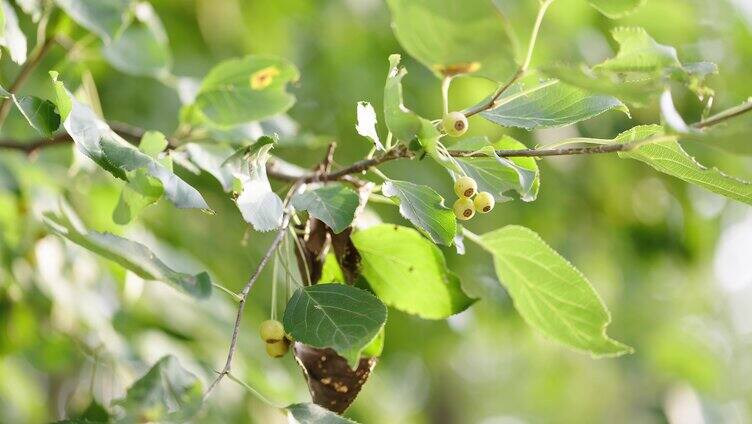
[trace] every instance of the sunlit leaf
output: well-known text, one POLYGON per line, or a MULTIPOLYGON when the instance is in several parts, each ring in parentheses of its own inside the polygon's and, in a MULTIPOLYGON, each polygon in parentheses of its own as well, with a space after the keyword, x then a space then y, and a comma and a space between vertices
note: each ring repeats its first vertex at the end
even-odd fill
POLYGON ((614 97, 603 95, 591 94, 577 88, 566 85, 556 80, 550 80, 529 88, 519 87, 516 91, 498 100, 498 106, 481 113, 483 117, 490 121, 503 126, 523 128, 529 130, 540 128, 556 128, 574 124, 578 122, 593 118, 607 111, 614 109, 619 110, 629 115, 629 111, 623 103, 614 97))
POLYGON ((0 33, 0 44, 6 47, 10 53, 11 59, 16 63, 20 65, 25 63, 27 58, 27 42, 26 37, 20 28, 17 16, 11 4, 6 0, 2 0, 1 6, 3 18, 1 23, 4 24, 0 33))
POLYGON ((620 27, 612 30, 612 36, 619 45, 619 51, 615 57, 595 66, 594 69, 616 72, 657 72, 670 67, 681 67, 675 48, 657 43, 642 27, 620 27))
POLYGON ((384 146, 381 142, 376 129, 376 125, 377 121, 375 111, 372 105, 367 102, 358 102, 356 112, 357 110, 357 117, 356 130, 360 135, 365 137, 372 141, 378 150, 384 150, 384 146))
POLYGON ((430 187, 416 184, 406 181, 389 180, 382 185, 382 192, 385 196, 399 199, 399 210, 401 214, 429 237, 433 242, 447 245, 451 245, 456 232, 456 219, 452 211, 444 205, 444 199, 434 190, 430 187))
POLYGON ((356 422, 341 416, 318 405, 310 403, 288 405, 287 409, 288 413, 288 419, 291 424, 357 424, 356 422))
POLYGON ((303 192, 296 195, 292 200, 292 204, 296 209, 308 211, 310 215, 322 221, 336 233, 340 233, 350 226, 355 217, 355 213, 359 205, 359 197, 357 193, 350 189, 340 184, 331 184, 326 186, 303 192))
POLYGON ((107 42, 113 39, 122 26, 131 2, 130 0, 54 0, 57 5, 62 9, 76 22, 83 27, 96 34, 107 42))
POLYGON ((367 291, 343 284, 317 284, 298 289, 291 297, 286 307, 283 322, 286 331, 296 340, 311 346, 321 348, 331 348, 347 359, 350 364, 357 363, 361 352, 377 335, 386 321, 388 311, 382 302, 367 291))
POLYGON ((384 113, 386 124, 390 132, 399 140, 405 142, 409 142, 416 137, 421 127, 421 118, 416 114, 404 106, 401 81, 407 72, 404 68, 400 66, 400 55, 393 54, 389 58, 390 66, 384 90, 384 113))
POLYGON ((252 56, 227 60, 214 67, 203 80, 195 101, 195 107, 210 121, 221 126, 231 126, 262 119, 287 111, 295 103, 295 97, 286 91, 288 83, 297 81, 299 74, 294 65, 283 59, 272 56, 252 56))
POLYGON ((44 137, 50 137, 53 133, 57 131, 60 126, 61 119, 60 115, 56 112, 56 108, 55 104, 48 100, 44 100, 33 96, 26 96, 20 97, 12 96, 16 106, 30 125, 44 137))
POLYGON ((536 233, 524 227, 516 226, 507 226, 483 235, 479 240, 482 247, 492 254, 499 279, 511 296, 517 310, 529 324, 551 338, 576 349, 589 352, 595 356, 615 356, 630 352, 631 348, 609 338, 605 332, 611 318, 603 302, 590 284, 580 272, 545 243, 536 233))
POLYGON ((447 269, 445 258, 440 250, 435 245, 413 229, 392 225, 378 225, 352 234, 352 239, 361 257, 361 273, 367 280, 371 288, 384 303, 399 310, 428 319, 443 319, 460 312, 469 307, 474 301, 463 292, 459 278, 447 269))
POLYGON ((123 414, 118 418, 118 422, 153 422, 182 423, 187 422, 198 413, 202 403, 202 384, 196 376, 183 368, 174 356, 168 355, 159 360, 147 373, 133 384, 128 390, 125 398, 115 401, 117 405, 123 409, 123 414))
POLYGON ((212 287, 211 279, 207 273, 203 272, 196 275, 191 275, 175 271, 158 259, 152 251, 142 244, 108 233, 102 233, 88 230, 69 207, 63 203, 60 213, 48 212, 44 214, 44 221, 50 230, 56 234, 69 240, 96 254, 119 264, 144 279, 162 281, 192 296, 199 298, 205 298, 210 295, 212 287))
POLYGON ((146 2, 140 2, 133 7, 135 19, 109 43, 104 46, 103 55, 113 67, 123 72, 134 75, 142 75, 158 77, 168 74, 172 60, 167 37, 161 21, 151 5, 146 2))
POLYGON ((195 143, 187 143, 185 148, 189 155, 192 162, 200 168, 210 174, 219 181, 225 191, 231 191, 234 179, 232 167, 225 164, 225 161, 234 153, 233 149, 226 145, 221 144, 195 143))
POLYGON ((408 53, 434 72, 439 77, 467 74, 484 77, 497 81, 505 81, 513 74, 517 67, 514 60, 515 49, 508 32, 508 24, 491 1, 419 0, 387 0, 392 16, 393 29, 398 40, 408 53))

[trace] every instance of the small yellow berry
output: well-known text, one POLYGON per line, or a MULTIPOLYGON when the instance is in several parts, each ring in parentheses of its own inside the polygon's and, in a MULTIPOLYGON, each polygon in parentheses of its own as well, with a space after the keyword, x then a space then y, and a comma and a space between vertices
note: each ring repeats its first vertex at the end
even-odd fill
POLYGON ((443 117, 442 124, 444 131, 450 136, 454 137, 458 137, 462 135, 467 131, 468 127, 468 122, 466 117, 463 113, 455 111, 448 113, 443 117))
POLYGON ((481 213, 488 213, 494 208, 495 204, 495 200, 492 194, 485 192, 479 192, 474 201, 474 205, 476 210, 481 213))
POLYGON ((269 356, 273 358, 279 358, 283 356, 288 352, 289 348, 289 342, 285 339, 270 343, 266 343, 266 351, 269 356))
POLYGON ((466 176, 462 176, 456 180, 454 186, 454 190, 457 196, 461 198, 465 197, 469 198, 474 196, 477 190, 477 184, 475 180, 470 177, 466 176))
POLYGON ((269 343, 278 342, 284 339, 285 335, 284 328, 281 322, 274 320, 267 320, 262 322, 259 329, 259 333, 261 338, 264 342, 269 343))
POLYGON ((465 221, 471 219, 475 214, 475 207, 473 202, 470 198, 462 197, 455 202, 453 206, 453 210, 455 215, 457 219, 465 221))

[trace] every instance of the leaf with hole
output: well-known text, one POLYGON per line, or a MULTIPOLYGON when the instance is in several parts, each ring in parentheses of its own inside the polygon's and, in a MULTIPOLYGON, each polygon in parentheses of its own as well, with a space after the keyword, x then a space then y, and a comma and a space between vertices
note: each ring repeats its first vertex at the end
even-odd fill
POLYGON ((381 301, 367 291, 343 284, 317 284, 298 289, 291 297, 286 307, 283 320, 285 330, 295 340, 317 348, 331 348, 347 359, 350 365, 356 364, 362 350, 374 340, 385 323, 387 316, 387 309, 381 301))
POLYGON ((405 181, 389 180, 382 185, 382 192, 385 196, 398 199, 400 214, 428 236, 433 242, 451 246, 457 230, 456 220, 452 211, 444 205, 444 199, 434 190, 428 186, 420 185, 405 181))
POLYGON ((459 278, 448 269, 441 250, 415 230, 400 226, 383 224, 353 233, 352 240, 361 257, 361 272, 376 295, 386 304, 399 310, 428 319, 443 319, 467 309, 474 301, 463 292, 459 278))
POLYGON ((355 214, 360 202, 358 194, 352 190, 340 184, 331 184, 326 186, 303 192, 298 194, 293 197, 292 202, 293 207, 299 210, 306 210, 312 216, 322 221, 336 233, 340 233, 350 226, 355 218, 355 214))
POLYGON ((493 256, 497 276, 510 295, 517 310, 527 323, 551 338, 573 348, 589 352, 594 356, 616 356, 631 352, 631 348, 609 338, 606 334, 606 328, 611 319, 608 311, 600 298, 591 285, 579 271, 550 247, 533 230, 518 226, 508 226, 483 235, 478 240, 481 246, 493 256))

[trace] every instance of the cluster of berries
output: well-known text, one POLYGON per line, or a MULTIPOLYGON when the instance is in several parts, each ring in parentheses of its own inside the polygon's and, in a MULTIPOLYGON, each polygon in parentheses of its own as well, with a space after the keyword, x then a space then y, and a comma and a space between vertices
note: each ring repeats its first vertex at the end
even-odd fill
POLYGON ((259 330, 261 339, 266 343, 266 351, 269 356, 275 358, 279 358, 285 355, 289 351, 290 340, 285 334, 283 325, 280 321, 270 319, 261 323, 259 330))
POLYGON ((467 176, 462 176, 455 181, 454 190, 459 199, 453 204, 453 211, 458 220, 469 220, 475 215, 476 211, 480 213, 488 213, 495 207, 495 200, 492 194, 487 192, 477 192, 477 184, 475 180, 467 176))

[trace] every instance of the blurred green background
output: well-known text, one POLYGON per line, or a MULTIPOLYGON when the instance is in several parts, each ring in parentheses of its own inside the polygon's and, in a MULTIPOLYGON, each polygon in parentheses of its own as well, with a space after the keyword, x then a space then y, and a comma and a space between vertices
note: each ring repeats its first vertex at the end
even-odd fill
MULTIPOLYGON (((506 203, 468 225, 477 234, 512 223, 532 228, 587 275, 612 312, 611 336, 634 347, 636 353, 615 359, 594 359, 546 340, 525 325, 496 279, 489 257, 472 245, 464 257, 445 251, 468 293, 483 300, 449 321, 425 321, 390 309, 384 357, 347 416, 365 423, 682 423, 751 422, 752 416, 752 216, 749 208, 655 172, 641 164, 605 155, 540 160, 542 184, 538 201, 506 203)), ((94 399, 107 405, 165 353, 175 354, 184 366, 207 383, 225 360, 235 305, 220 292, 198 303, 163 285, 143 281, 77 247, 47 234, 38 219, 38 210, 65 193, 91 228, 126 235, 148 243, 171 265, 185 271, 207 269, 221 284, 237 290, 246 282, 271 236, 252 232, 243 244, 245 227, 238 211, 211 176, 178 172, 202 191, 217 215, 178 211, 166 201, 150 207, 136 223, 120 228, 110 220, 122 184, 103 172, 73 172, 71 147, 51 149, 29 158, 17 153, 0 153, 0 423, 52 422, 78 412, 94 399)), ((299 101, 290 113, 302 132, 338 141, 337 165, 359 160, 371 146, 354 131, 356 101, 369 100, 380 111, 388 54, 402 51, 391 32, 388 9, 378 0, 151 0, 168 32, 177 75, 200 78, 221 59, 253 53, 268 53, 288 58, 300 68, 302 77, 294 89, 299 101)), ((717 94, 715 110, 732 106, 752 96, 752 3, 748 0, 651 0, 634 15, 612 22, 580 0, 557 0, 546 17, 532 64, 597 62, 612 55, 615 47, 608 32, 616 26, 643 25, 659 43, 676 46, 683 62, 705 60, 717 63, 721 72, 709 81, 717 94)), ((168 133, 175 131, 180 103, 175 90, 152 79, 123 75, 98 57, 96 44, 73 63, 61 49, 51 52, 24 91, 51 97, 46 69, 86 75, 90 70, 106 118, 168 133)), ((267 357, 255 329, 269 314, 270 275, 268 271, 254 288, 243 326, 234 373, 278 405, 309 400, 305 383, 291 356, 276 361, 267 357)), ((210 399, 201 422, 283 422, 283 415, 227 379, 210 399)), ((571 136, 610 137, 637 124, 658 122, 657 105, 634 110, 632 120, 613 112, 572 128, 532 132, 510 131, 531 148, 571 136)), ((418 63, 403 54, 409 73, 404 81, 406 104, 423 116, 438 117, 441 108, 439 81, 418 63)), ((390 177, 429 184, 449 198, 451 180, 440 168, 425 162, 394 162, 382 167, 390 177)), ((736 176, 752 179, 752 160, 705 147, 686 145, 690 152, 736 176)), ((538 6, 536 0, 497 0, 524 46, 538 6)), ((452 85, 451 104, 456 110, 475 103, 494 88, 488 81, 461 79, 452 85)), ((324 149, 314 146, 280 148, 278 155, 305 167, 320 161, 324 149)), ((675 92, 676 106, 689 122, 698 119, 703 105, 689 93, 675 92)), ((15 110, 2 130, 3 137, 33 137, 15 110)), ((472 118, 470 135, 499 136, 503 130, 478 118, 472 118)), ((374 205, 369 217, 404 224, 394 207, 374 205)), ((19 69, 4 56, 0 66, 2 84, 10 82, 19 69)), ((22 27, 33 35, 33 25, 22 15, 22 27)))

